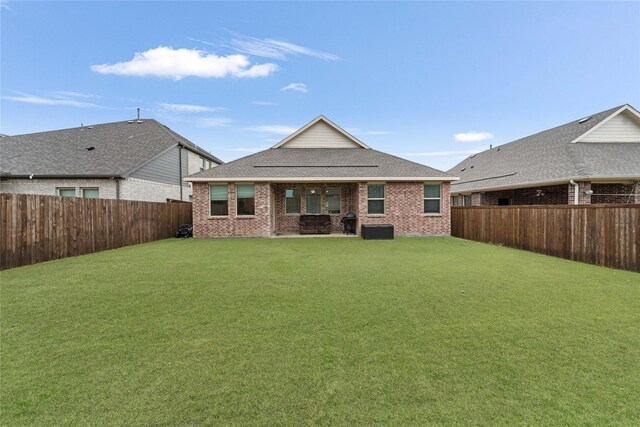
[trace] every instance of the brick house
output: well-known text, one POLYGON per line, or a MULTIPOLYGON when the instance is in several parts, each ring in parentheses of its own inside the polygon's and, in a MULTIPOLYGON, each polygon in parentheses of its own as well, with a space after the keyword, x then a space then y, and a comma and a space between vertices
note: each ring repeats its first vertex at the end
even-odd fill
POLYGON ((451 191, 451 203, 455 205, 510 205, 633 203, 640 203, 640 113, 630 105, 623 105, 499 146, 471 156, 447 171, 460 177, 460 181, 453 183, 451 191))
POLYGON ((325 215, 329 217, 331 233, 341 233, 341 219, 347 213, 355 213, 358 222, 357 231, 360 224, 393 224, 397 235, 450 235, 449 186, 456 178, 444 172, 372 149, 324 117, 320 116, 273 147, 186 178, 193 184, 193 220, 195 237, 264 237, 299 233, 300 217, 306 215, 325 215))
POLYGON ((222 161, 157 121, 151 119, 133 120, 13 136, 0 138, 0 192, 9 193, 35 194, 164 202, 168 199, 190 201, 192 192, 190 184, 184 180, 185 176, 219 165, 222 161))

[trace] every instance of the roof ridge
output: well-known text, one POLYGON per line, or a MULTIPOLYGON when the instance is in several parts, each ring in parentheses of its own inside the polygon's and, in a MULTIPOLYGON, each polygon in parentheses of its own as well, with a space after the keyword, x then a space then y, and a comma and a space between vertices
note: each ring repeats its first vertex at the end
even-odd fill
MULTIPOLYGON (((137 119, 128 119, 130 120, 125 120, 103 123, 98 123, 85 125, 74 127, 56 129, 43 131, 22 133, 20 134, 6 135, 7 138, 22 136, 29 135, 36 135, 46 133, 58 132, 63 131, 79 129, 109 125, 124 123, 129 123, 137 119)), ((155 119, 140 119, 146 121, 153 120, 155 119)))

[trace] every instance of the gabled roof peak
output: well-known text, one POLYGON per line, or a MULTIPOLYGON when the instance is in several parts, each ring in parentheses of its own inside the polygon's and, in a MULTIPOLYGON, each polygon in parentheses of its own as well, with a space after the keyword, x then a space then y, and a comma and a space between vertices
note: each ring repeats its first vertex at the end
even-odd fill
POLYGON ((369 149, 369 147, 358 139, 323 115, 320 115, 272 147, 273 148, 360 148, 369 149))

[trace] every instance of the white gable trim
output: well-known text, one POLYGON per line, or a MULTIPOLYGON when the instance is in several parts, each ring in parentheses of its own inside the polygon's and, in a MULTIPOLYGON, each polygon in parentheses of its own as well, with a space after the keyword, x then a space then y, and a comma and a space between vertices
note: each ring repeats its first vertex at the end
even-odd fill
POLYGON ((322 115, 321 115, 316 118, 299 129, 272 147, 273 148, 279 148, 296 137, 304 132, 320 121, 324 122, 344 136, 351 141, 362 148, 369 149, 369 147, 365 144, 328 119, 322 115))
POLYGON ((572 143, 576 143, 581 141, 587 136, 591 134, 604 125, 613 118, 626 111, 630 113, 635 116, 640 121, 640 113, 633 108, 627 104, 615 112, 595 126, 571 142, 572 143))

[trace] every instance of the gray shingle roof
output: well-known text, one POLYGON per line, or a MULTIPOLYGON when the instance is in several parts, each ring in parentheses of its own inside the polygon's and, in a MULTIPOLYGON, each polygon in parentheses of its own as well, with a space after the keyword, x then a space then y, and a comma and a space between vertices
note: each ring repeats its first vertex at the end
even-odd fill
POLYGON ((541 184, 547 182, 602 176, 619 177, 640 176, 640 144, 632 143, 570 143, 574 140, 623 107, 620 106, 592 115, 590 119, 582 123, 578 120, 490 149, 467 158, 452 168, 448 172, 460 177, 460 181, 454 182, 452 186, 452 192, 481 191, 503 187, 512 187, 541 184))
POLYGON ((291 178, 294 182, 296 178, 342 178, 346 179, 360 177, 372 178, 405 177, 437 177, 450 180, 452 176, 442 171, 438 170, 372 149, 352 148, 271 148, 193 175, 189 177, 195 180, 211 178, 219 179, 255 178, 274 179, 291 178))
POLYGON ((0 175, 5 176, 64 176, 99 176, 120 177, 130 172, 170 147, 180 144, 202 156, 217 163, 223 162, 212 155, 153 119, 146 119, 139 121, 126 121, 5 137, 0 140, 0 175), (93 146, 92 150, 86 149, 93 146))

